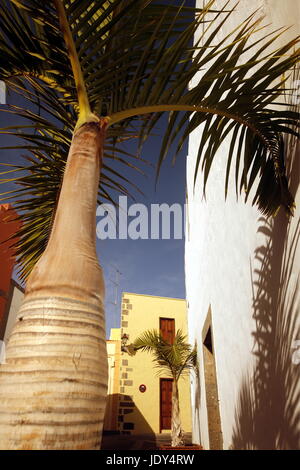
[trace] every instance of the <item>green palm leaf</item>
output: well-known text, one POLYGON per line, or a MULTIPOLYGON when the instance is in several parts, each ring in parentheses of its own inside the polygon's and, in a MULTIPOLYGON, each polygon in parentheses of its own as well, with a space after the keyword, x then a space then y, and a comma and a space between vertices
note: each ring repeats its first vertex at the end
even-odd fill
POLYGON ((192 348, 190 344, 187 343, 187 339, 181 330, 177 330, 173 343, 168 343, 157 330, 145 330, 133 343, 133 347, 135 351, 141 350, 151 353, 153 356, 153 361, 160 374, 167 373, 176 380, 185 373, 195 368, 197 357, 197 353, 196 348, 192 348))
MULTIPOLYGON (((8 90, 21 94, 24 102, 23 108, 8 107, 4 110, 24 118, 24 125, 14 128, 2 128, 2 132, 13 133, 22 139, 14 146, 27 151, 25 175, 16 167, 17 189, 5 194, 5 199, 13 196, 24 220, 18 250, 23 278, 27 275, 45 247, 50 231, 72 134, 83 107, 89 107, 92 119, 108 115, 109 125, 104 167, 99 194, 101 199, 113 200, 116 192, 127 193, 129 183, 115 163, 139 170, 141 161, 133 155, 125 155, 120 143, 136 137, 142 145, 165 113, 169 114, 168 124, 157 161, 157 176, 170 147, 176 143, 175 157, 192 131, 202 123, 203 127, 196 164, 195 185, 199 170, 203 171, 206 184, 217 150, 225 138, 230 139, 224 192, 227 194, 230 174, 234 169, 237 194, 244 193, 246 200, 252 195, 252 201, 267 215, 275 214, 281 204, 290 215, 294 204, 285 173, 284 135, 297 135, 299 114, 292 108, 287 112, 283 106, 286 96, 281 77, 288 74, 299 61, 298 37, 270 53, 270 46, 284 30, 263 35, 260 24, 253 15, 248 18, 216 46, 214 38, 231 14, 227 4, 219 11, 214 10, 214 0, 208 1, 204 9, 186 8, 186 3, 143 0, 57 0, 42 3, 36 0, 2 0, 0 7, 0 79, 6 83, 8 90), (194 44, 194 35, 200 26, 203 32, 194 44), (257 190, 252 194, 254 184, 258 180, 257 190)), ((3 182, 13 181, 3 174, 3 182)))

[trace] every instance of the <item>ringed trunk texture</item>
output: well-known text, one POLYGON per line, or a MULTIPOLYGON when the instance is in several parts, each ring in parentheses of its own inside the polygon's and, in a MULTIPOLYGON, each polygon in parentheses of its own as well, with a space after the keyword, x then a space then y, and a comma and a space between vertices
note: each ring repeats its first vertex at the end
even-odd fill
POLYGON ((172 389, 172 412, 171 435, 171 446, 173 447, 180 446, 184 445, 183 433, 181 425, 179 402, 178 382, 174 378, 172 389))
POLYGON ((17 317, 17 321, 6 348, 6 363, 0 366, 0 449, 32 449, 36 450, 51 449, 100 449, 101 438, 105 407, 107 380, 107 364, 103 302, 104 298, 104 285, 102 273, 96 254, 96 222, 95 217, 102 151, 105 134, 105 123, 86 123, 75 132, 70 149, 52 232, 46 250, 31 273, 27 283, 24 301, 17 317))

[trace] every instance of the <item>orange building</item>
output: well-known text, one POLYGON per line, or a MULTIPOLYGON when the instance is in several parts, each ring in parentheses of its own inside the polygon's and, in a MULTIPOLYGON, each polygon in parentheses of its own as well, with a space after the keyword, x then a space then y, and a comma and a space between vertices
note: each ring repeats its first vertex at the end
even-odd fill
POLYGON ((15 263, 14 248, 10 246, 13 244, 13 240, 7 241, 17 230, 20 226, 20 221, 15 220, 18 214, 12 207, 10 204, 0 205, 0 335, 2 333, 6 324, 8 312, 7 307, 11 285, 12 272, 15 263))

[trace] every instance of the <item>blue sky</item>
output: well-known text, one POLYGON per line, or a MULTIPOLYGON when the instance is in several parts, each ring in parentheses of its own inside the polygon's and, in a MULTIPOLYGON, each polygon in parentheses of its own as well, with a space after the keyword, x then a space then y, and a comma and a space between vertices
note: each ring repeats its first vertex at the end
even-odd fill
MULTIPOLYGON (((97 240, 97 252, 105 273, 107 296, 106 304, 107 318, 107 326, 117 326, 116 316, 119 315, 119 299, 122 291, 178 298, 185 298, 184 273, 184 240, 176 240, 171 238, 170 240, 97 240), (116 297, 116 291, 114 282, 116 278, 116 268, 122 273, 119 277, 118 300, 118 307, 117 314, 113 303, 116 297)), ((143 178, 138 176, 136 180, 145 193, 144 197, 139 197, 136 202, 141 202, 148 206, 152 203, 166 203, 170 205, 174 203, 184 204, 185 196, 185 150, 179 157, 174 167, 168 159, 163 167, 156 190, 154 186, 155 176, 153 170, 147 181, 143 183, 143 178)), ((150 140, 143 153, 146 159, 148 151, 156 154, 159 150, 158 142, 150 140)))
MULTIPOLYGON (((184 273, 184 240, 171 240, 97 240, 97 251, 100 262, 103 268, 106 285, 106 314, 107 334, 109 335, 110 328, 119 326, 120 318, 120 303, 122 291, 144 294, 180 298, 185 298, 184 273), (116 277, 116 269, 121 272, 117 289, 114 282, 116 277)), ((155 188, 155 168, 145 166, 146 176, 131 172, 130 179, 137 184, 144 194, 135 193, 135 202, 144 204, 149 207, 153 203, 159 204, 164 203, 171 205, 175 203, 184 204, 185 198, 185 167, 186 147, 179 156, 175 165, 171 163, 172 153, 163 165, 158 183, 155 188)), ((143 150, 142 157, 154 163, 158 155, 160 139, 159 135, 149 139, 143 150)), ((0 162, 19 163, 22 151, 0 150, 0 162)), ((0 111, 0 127, 16 124, 16 117, 0 111)), ((0 145, 11 145, 13 139, 0 135, 0 145)), ((11 95, 8 99, 9 104, 19 104, 19 98, 11 95)), ((156 129, 156 134, 163 134, 163 124, 156 129)), ((1 185, 0 192, 6 189, 1 185)), ((17 273, 13 275, 17 280, 17 273)))

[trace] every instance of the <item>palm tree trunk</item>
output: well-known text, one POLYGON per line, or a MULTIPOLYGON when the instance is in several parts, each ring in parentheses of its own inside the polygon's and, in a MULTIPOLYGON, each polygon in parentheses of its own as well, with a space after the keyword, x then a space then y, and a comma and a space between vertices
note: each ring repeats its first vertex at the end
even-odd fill
POLYGON ((172 394, 172 413, 171 436, 171 443, 172 447, 176 447, 184 444, 182 427, 181 426, 180 412, 179 403, 179 399, 178 384, 177 380, 173 379, 172 394))
POLYGON ((106 125, 104 120, 99 123, 87 123, 78 129, 73 137, 52 231, 47 248, 33 270, 28 280, 24 301, 17 317, 17 321, 9 340, 6 351, 6 363, 0 366, 0 449, 99 449, 105 408, 107 380, 107 364, 103 302, 104 296, 104 285, 102 273, 96 254, 96 205, 103 145, 106 125))

